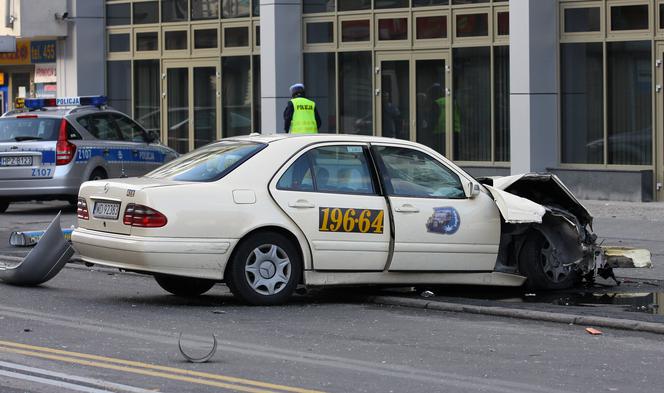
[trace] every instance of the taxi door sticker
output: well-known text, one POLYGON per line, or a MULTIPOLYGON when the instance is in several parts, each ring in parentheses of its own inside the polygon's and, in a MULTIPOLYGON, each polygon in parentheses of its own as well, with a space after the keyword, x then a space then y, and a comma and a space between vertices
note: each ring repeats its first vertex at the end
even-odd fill
POLYGON ((382 234, 384 225, 384 210, 362 209, 347 208, 319 207, 319 231, 324 232, 368 233, 371 234, 382 234))
POLYGON ((457 232, 460 226, 460 216, 456 209, 452 207, 433 207, 433 214, 427 219, 426 226, 427 232, 451 235, 457 232))

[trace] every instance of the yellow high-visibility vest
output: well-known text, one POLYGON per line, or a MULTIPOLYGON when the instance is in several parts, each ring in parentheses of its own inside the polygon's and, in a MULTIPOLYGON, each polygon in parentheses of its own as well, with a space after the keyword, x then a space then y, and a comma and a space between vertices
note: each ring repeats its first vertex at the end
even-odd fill
POLYGON ((290 125, 290 134, 314 134, 318 132, 315 116, 315 102, 302 97, 291 99, 294 109, 293 116, 290 125))

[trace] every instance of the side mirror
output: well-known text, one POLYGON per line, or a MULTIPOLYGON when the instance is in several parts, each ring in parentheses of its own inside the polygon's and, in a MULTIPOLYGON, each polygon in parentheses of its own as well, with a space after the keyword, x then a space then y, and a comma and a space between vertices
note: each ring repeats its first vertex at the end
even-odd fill
POLYGON ((464 185, 464 191, 466 195, 467 198, 472 199, 476 197, 481 193, 479 184, 477 184, 471 181, 470 181, 465 184, 464 185))

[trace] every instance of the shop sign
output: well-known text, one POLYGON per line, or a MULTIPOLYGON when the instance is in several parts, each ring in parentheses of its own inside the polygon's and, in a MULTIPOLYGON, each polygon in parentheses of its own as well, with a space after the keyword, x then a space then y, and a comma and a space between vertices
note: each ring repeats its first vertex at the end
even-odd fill
POLYGON ((56 74, 56 63, 45 63, 43 64, 36 64, 35 67, 34 83, 53 83, 57 81, 56 74))
POLYGON ((54 63, 56 60, 56 41, 52 40, 47 41, 32 41, 30 44, 30 50, 31 62, 35 64, 42 63, 54 63))
POLYGON ((26 65, 31 64, 30 51, 30 41, 24 41, 18 40, 16 44, 16 50, 13 52, 4 53, 0 53, 0 65, 26 65))

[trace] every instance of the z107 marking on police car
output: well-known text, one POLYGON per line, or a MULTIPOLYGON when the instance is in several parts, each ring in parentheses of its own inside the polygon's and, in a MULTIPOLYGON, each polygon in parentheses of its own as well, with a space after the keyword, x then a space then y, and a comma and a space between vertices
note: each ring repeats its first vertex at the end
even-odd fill
POLYGON ((321 207, 319 210, 319 231, 324 232, 337 232, 382 234, 384 223, 384 210, 363 209, 343 208, 321 207))
POLYGON ((437 207, 432 209, 434 211, 427 221, 426 226, 427 232, 445 234, 451 235, 457 232, 460 226, 460 216, 456 209, 452 207, 437 207))

